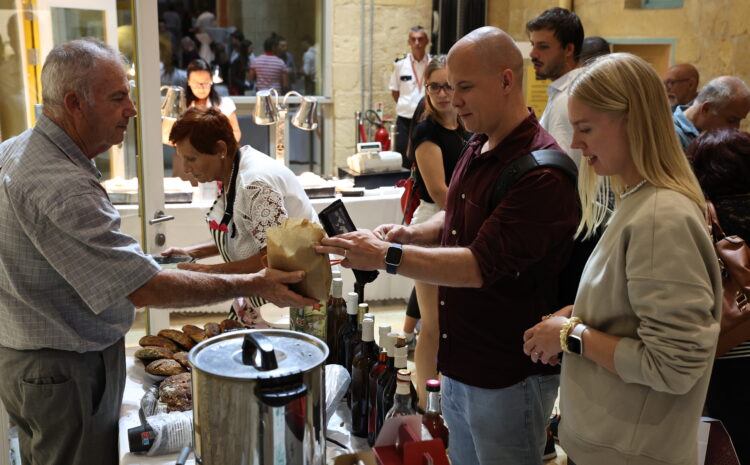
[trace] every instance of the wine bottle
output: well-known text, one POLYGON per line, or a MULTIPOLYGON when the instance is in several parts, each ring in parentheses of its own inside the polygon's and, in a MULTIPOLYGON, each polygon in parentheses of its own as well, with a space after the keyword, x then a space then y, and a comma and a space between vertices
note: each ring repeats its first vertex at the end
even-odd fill
POLYGON ((363 320, 363 328, 361 346, 361 352, 355 356, 352 365, 352 376, 350 392, 352 420, 351 422, 353 435, 366 438, 368 435, 369 405, 369 376, 370 372, 377 361, 377 347, 374 340, 374 320, 367 318, 363 320))
POLYGON ((337 359, 339 342, 339 333, 347 320, 346 303, 342 296, 343 282, 342 278, 334 278, 332 282, 331 291, 331 298, 327 310, 327 338, 326 342, 329 349, 329 356, 326 363, 338 363, 337 359))
POLYGON ((416 414, 416 410, 413 405, 410 389, 412 385, 411 380, 411 374, 409 370, 405 369, 400 369, 397 373, 397 386, 394 395, 391 409, 385 415, 386 420, 393 417, 413 415, 416 414))
POLYGON ((341 329, 339 333, 338 344, 339 344, 338 353, 338 363, 342 365, 351 373, 351 364, 355 355, 353 351, 361 340, 361 332, 358 326, 358 308, 357 306, 358 294, 354 292, 347 293, 347 321, 341 329))
POLYGON ((400 333, 388 333, 386 349, 388 356, 385 368, 378 378, 378 384, 375 402, 375 435, 380 434, 380 430, 383 426, 383 421, 388 410, 385 405, 390 405, 390 401, 385 398, 385 392, 387 388, 396 378, 395 358, 396 350, 396 342, 400 333))
POLYGON ((439 380, 435 379, 430 379, 426 381, 427 401, 426 410, 422 417, 422 423, 434 438, 438 438, 442 440, 445 448, 448 448, 449 432, 442 417, 441 406, 441 393, 440 395, 441 384, 439 380))
POLYGON ((368 445, 373 446, 377 435, 377 407, 378 379, 380 375, 387 367, 388 360, 387 345, 391 326, 387 324, 381 324, 379 327, 379 342, 380 342, 378 363, 372 368, 369 378, 369 401, 368 406, 369 410, 368 427, 368 445))

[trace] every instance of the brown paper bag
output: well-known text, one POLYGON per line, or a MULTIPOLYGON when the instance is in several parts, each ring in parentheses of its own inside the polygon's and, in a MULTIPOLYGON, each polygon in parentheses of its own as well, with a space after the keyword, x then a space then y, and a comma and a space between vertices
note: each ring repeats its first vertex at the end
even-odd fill
POLYGON ((326 302, 331 287, 332 277, 329 256, 317 254, 313 248, 326 235, 321 226, 306 219, 294 218, 288 218, 280 226, 269 228, 267 232, 267 258, 269 267, 284 271, 291 271, 302 270, 306 272, 305 278, 300 283, 290 284, 290 289, 302 295, 326 302))

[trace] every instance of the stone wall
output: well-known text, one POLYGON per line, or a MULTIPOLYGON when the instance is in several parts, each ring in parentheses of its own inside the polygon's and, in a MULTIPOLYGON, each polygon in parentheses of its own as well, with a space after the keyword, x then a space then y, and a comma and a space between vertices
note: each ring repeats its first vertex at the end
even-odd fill
MULTIPOLYGON (((701 85, 717 76, 727 74, 736 75, 750 83, 750 62, 747 58, 747 51, 750 47, 750 2, 746 0, 685 0, 683 8, 650 10, 625 8, 626 0, 574 0, 574 9, 581 19, 587 36, 601 36, 607 39, 676 39, 674 57, 675 63, 692 62, 701 72, 701 85)), ((525 30, 525 22, 547 9, 567 2, 551 0, 489 0, 488 23, 504 29, 517 40, 528 40, 525 30)))
MULTIPOLYGON (((332 0, 333 4, 332 89, 334 120, 334 151, 333 166, 346 166, 346 157, 355 152, 355 133, 354 112, 361 109, 361 67, 366 65, 365 88, 365 106, 369 99, 369 66, 366 52, 365 57, 366 63, 361 63, 360 51, 361 13, 361 0, 332 0)), ((431 27, 431 0, 374 0, 374 19, 372 79, 372 97, 373 107, 382 102, 385 115, 395 115, 395 105, 388 89, 388 81, 393 68, 393 62, 398 55, 409 51, 407 41, 409 28, 418 24, 427 28, 431 27)), ((369 0, 365 0, 366 13, 365 18, 365 46, 369 40, 369 0)))

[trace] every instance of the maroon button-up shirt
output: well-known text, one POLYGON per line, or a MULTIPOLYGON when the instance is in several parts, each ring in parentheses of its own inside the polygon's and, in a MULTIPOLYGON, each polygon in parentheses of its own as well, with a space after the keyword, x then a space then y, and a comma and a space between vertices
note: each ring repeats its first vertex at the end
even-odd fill
POLYGON ((483 388, 501 388, 513 385, 531 375, 557 373, 557 368, 531 362, 522 350, 523 332, 538 322, 542 316, 557 310, 550 296, 556 294, 558 276, 569 257, 572 249, 572 238, 580 218, 576 188, 569 178, 559 170, 546 168, 533 171, 517 181, 495 208, 491 205, 494 188, 502 172, 512 161, 525 154, 540 149, 559 149, 554 139, 541 127, 533 112, 494 149, 481 154, 481 148, 487 140, 486 135, 475 135, 457 165, 451 180, 447 196, 445 223, 441 243, 442 247, 468 247, 476 258, 483 278, 483 285, 480 289, 439 287, 439 309, 440 341, 438 365, 442 373, 463 383, 483 388))

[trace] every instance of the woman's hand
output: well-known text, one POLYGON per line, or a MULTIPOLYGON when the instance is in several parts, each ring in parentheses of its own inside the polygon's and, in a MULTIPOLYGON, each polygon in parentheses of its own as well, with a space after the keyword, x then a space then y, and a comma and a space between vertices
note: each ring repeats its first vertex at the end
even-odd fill
POLYGON ((560 362, 558 355, 562 350, 560 344, 560 332, 563 326, 569 319, 564 316, 551 316, 525 331, 523 337, 524 342, 523 349, 525 354, 530 356, 534 363, 541 362, 545 364, 555 365, 560 362))
POLYGON ((188 256, 192 258, 197 258, 192 253, 191 249, 187 248, 171 247, 161 252, 161 255, 164 256, 181 255, 188 256))
POLYGON ((200 264, 198 263, 182 262, 177 264, 177 268, 183 270, 199 272, 204 272, 206 273, 211 272, 210 265, 200 264))

